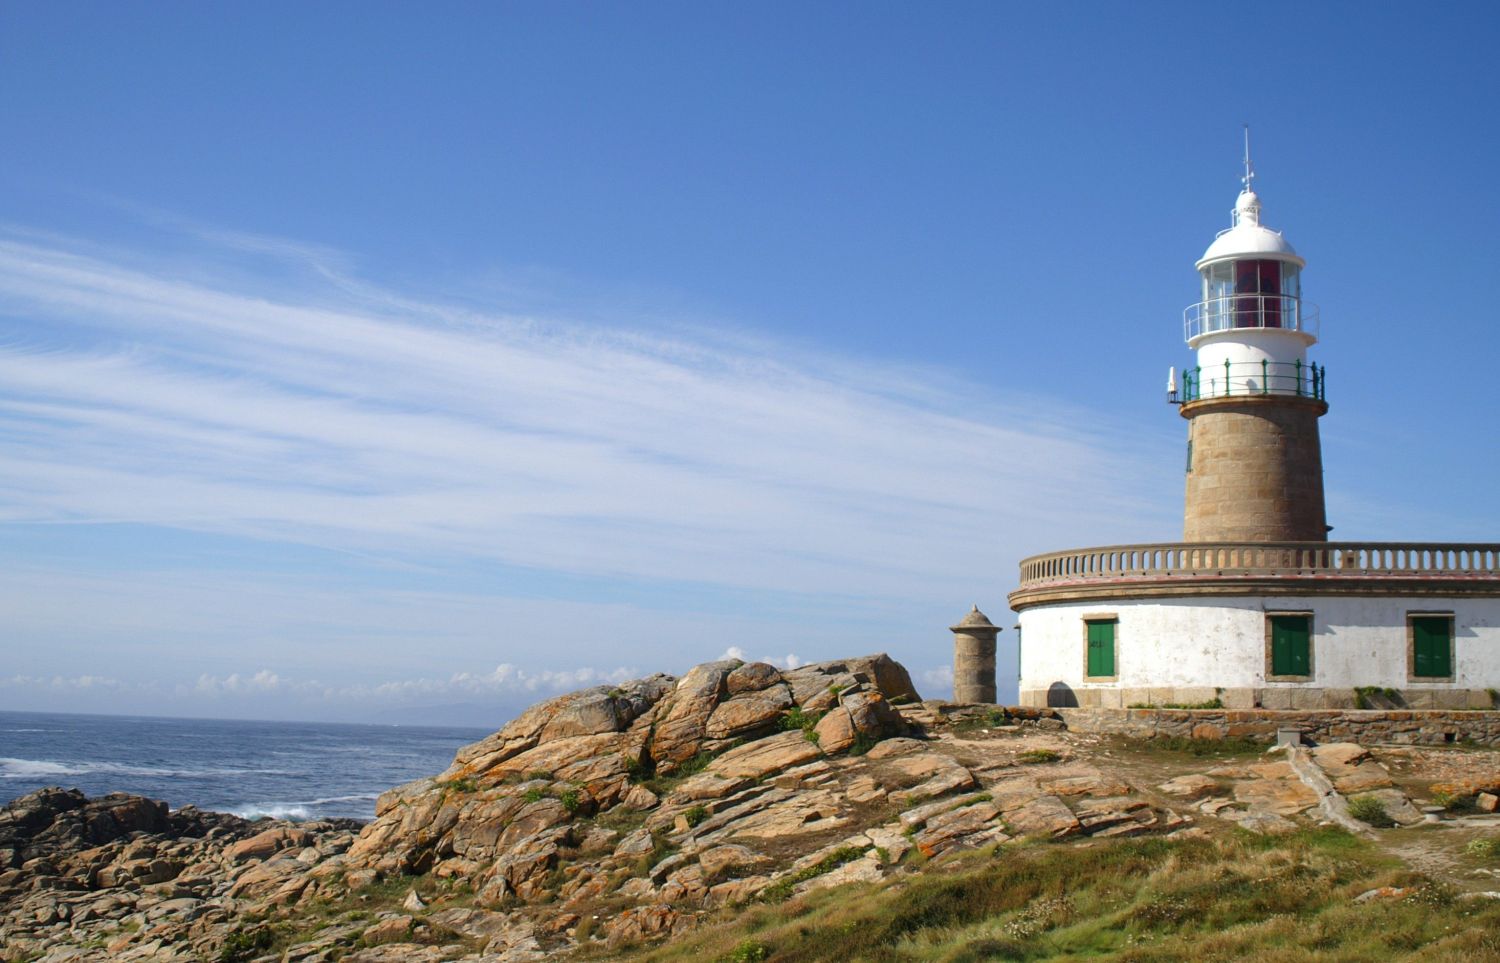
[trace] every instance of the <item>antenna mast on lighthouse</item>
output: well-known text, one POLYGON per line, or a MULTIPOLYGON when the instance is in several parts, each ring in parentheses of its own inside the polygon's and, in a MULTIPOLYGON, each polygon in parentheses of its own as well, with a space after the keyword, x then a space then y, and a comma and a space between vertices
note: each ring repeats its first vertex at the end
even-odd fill
POLYGON ((1244 163, 1245 173, 1242 179, 1246 191, 1252 190, 1252 182, 1255 176, 1251 159, 1250 150, 1250 142, 1249 127, 1248 123, 1243 125, 1244 129, 1244 163))

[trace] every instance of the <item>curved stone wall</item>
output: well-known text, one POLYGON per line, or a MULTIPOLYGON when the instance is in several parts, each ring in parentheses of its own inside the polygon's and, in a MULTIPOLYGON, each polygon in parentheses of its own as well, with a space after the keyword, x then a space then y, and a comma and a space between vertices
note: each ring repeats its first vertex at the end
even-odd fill
POLYGON ((1067 705, 1123 708, 1133 705, 1198 704, 1218 699, 1228 708, 1320 709, 1357 707, 1356 688, 1391 689, 1405 705, 1415 708, 1489 708, 1492 689, 1500 690, 1500 598, 1419 594, 1381 597, 1296 595, 1184 598, 1114 598, 1036 605, 1021 610, 1021 704, 1034 706, 1067 705), (1441 680, 1417 678, 1413 675, 1408 617, 1427 614, 1452 615, 1452 676, 1441 680), (1271 675, 1268 616, 1275 613, 1307 613, 1311 615, 1310 672, 1296 681, 1271 675), (1113 621, 1114 651, 1109 678, 1089 677, 1087 622, 1113 621))

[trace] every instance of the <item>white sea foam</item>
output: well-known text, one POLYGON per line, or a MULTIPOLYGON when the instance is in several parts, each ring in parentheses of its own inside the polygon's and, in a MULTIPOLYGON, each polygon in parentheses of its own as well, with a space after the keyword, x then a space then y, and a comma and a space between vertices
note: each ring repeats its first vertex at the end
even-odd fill
POLYGON ((310 818, 310 812, 305 806, 293 804, 263 803, 228 810, 234 815, 251 820, 262 818, 299 820, 306 820, 310 818))
POLYGON ((291 775, 288 771, 269 769, 205 769, 183 770, 135 766, 95 761, 60 762, 52 760, 35 760, 0 757, 0 779, 25 779, 49 776, 72 776, 98 773, 165 778, 185 778, 260 774, 291 775))
POLYGON ((228 809, 231 813, 246 819, 254 819, 266 817, 277 819, 306 820, 314 817, 314 808, 340 803, 361 802, 372 802, 378 798, 378 793, 334 796, 304 801, 284 802, 262 802, 249 804, 242 807, 228 809))

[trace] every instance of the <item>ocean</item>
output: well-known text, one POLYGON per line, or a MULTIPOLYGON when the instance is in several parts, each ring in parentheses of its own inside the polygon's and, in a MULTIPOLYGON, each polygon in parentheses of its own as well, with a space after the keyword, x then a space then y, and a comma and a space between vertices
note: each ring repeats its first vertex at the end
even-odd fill
POLYGON ((458 747, 488 736, 490 729, 157 718, 6 712, 0 711, 0 802, 49 786, 75 787, 92 796, 119 790, 166 801, 173 809, 186 805, 253 818, 264 816, 302 820, 337 817, 372 819, 376 797, 388 788, 445 770, 458 747))

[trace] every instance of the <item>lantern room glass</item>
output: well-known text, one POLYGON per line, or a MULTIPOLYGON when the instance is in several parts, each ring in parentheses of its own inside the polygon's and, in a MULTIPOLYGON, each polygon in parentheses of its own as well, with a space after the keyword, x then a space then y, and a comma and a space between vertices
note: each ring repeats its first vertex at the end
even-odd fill
POLYGON ((1210 264, 1202 270, 1203 288, 1203 331, 1253 327, 1299 327, 1300 318, 1296 300, 1300 297, 1300 269, 1294 264, 1272 259, 1247 259, 1210 264))

